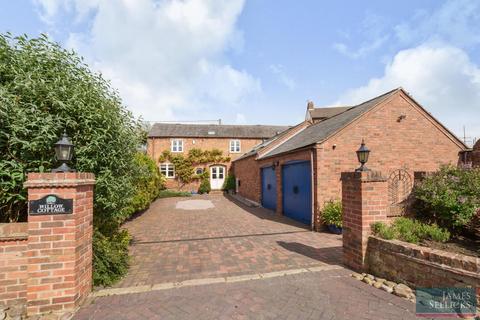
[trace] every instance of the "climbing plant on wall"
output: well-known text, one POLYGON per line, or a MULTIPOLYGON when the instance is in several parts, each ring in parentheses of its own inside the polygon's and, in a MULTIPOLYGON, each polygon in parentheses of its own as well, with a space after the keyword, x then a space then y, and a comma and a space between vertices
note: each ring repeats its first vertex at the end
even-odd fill
POLYGON ((159 158, 159 162, 165 162, 167 161, 171 163, 175 166, 175 175, 179 184, 179 188, 181 188, 194 180, 200 178, 200 176, 196 174, 194 168, 199 165, 204 165, 210 163, 224 163, 230 161, 230 157, 224 156, 222 151, 217 149, 207 150, 195 149, 191 149, 185 157, 183 154, 174 154, 167 150, 163 151, 159 158))

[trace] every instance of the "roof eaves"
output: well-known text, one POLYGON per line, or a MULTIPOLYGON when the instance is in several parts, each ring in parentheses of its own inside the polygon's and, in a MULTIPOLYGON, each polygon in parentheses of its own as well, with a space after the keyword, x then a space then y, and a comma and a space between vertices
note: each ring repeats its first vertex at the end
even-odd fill
POLYGON ((294 137, 305 130, 305 129, 309 127, 310 126, 304 126, 306 127, 302 128, 293 134, 285 140, 280 143, 279 144, 275 146, 271 149, 265 154, 260 156, 258 159, 264 159, 269 157, 268 155, 280 146, 294 137))

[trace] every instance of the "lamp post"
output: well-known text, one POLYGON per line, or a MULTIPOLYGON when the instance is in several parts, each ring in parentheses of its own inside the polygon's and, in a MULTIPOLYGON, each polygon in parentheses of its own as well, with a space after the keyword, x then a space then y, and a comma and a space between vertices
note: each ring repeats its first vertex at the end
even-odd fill
POLYGON ((365 163, 367 163, 369 156, 370 150, 365 146, 364 139, 362 139, 362 142, 360 147, 356 152, 358 160, 361 164, 361 166, 354 171, 359 172, 364 171, 368 171, 371 169, 368 169, 365 165, 365 163))
POLYGON ((55 150, 56 160, 63 163, 57 168, 52 170, 52 172, 70 172, 75 171, 68 167, 66 163, 72 159, 73 153, 73 149, 74 145, 71 142, 65 131, 64 132, 60 140, 55 143, 55 150))

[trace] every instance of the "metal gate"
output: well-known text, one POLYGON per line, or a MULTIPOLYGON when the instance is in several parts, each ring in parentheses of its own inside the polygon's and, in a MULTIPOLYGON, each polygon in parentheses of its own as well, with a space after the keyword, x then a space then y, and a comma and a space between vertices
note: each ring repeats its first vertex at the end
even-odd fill
POLYGON ((274 166, 269 166, 271 167, 266 167, 261 169, 262 195, 262 206, 272 210, 276 210, 277 204, 277 185, 276 172, 274 166))
POLYGON ((387 214, 388 217, 403 216, 406 212, 409 202, 409 198, 412 191, 413 185, 411 176, 405 169, 399 169, 392 172, 391 173, 388 179, 388 190, 389 210, 387 214))
POLYGON ((306 224, 311 224, 312 207, 311 198, 312 200, 311 187, 311 165, 309 161, 305 161, 301 162, 297 162, 285 165, 282 168, 282 195, 283 211, 285 215, 293 219, 306 224))

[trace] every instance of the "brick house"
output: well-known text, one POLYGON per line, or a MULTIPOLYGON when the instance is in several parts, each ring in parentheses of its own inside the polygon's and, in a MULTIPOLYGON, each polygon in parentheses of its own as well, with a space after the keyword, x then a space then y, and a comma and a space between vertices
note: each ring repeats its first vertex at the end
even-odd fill
POLYGON ((402 89, 398 88, 355 106, 348 106, 333 108, 315 108, 312 102, 308 103, 305 121, 266 141, 233 162, 233 167, 237 182, 237 192, 244 197, 294 219, 318 228, 321 224, 321 211, 325 202, 334 199, 341 199, 341 172, 352 171, 359 167, 355 152, 359 147, 363 138, 371 152, 367 166, 389 175, 389 202, 391 216, 402 214, 407 202, 407 197, 413 186, 413 180, 416 172, 433 171, 443 164, 458 164, 459 155, 468 148, 463 143, 402 89))
POLYGON ((472 151, 471 152, 471 161, 474 167, 480 167, 480 140, 478 140, 473 147, 472 151))
MULTIPOLYGON (((160 171, 167 177, 167 188, 178 188, 179 184, 176 178, 174 165, 168 162, 159 163, 159 158, 163 151, 168 150, 175 154, 182 154, 186 155, 192 149, 210 150, 217 149, 223 152, 223 156, 227 156, 232 160, 225 163, 212 163, 195 168, 195 173, 200 173, 204 170, 209 170, 212 189, 221 189, 226 176, 230 169, 231 161, 237 158, 257 145, 289 128, 284 126, 248 125, 184 124, 173 124, 157 123, 153 125, 148 134, 147 145, 147 154, 159 164, 160 171)), ((199 180, 183 187, 184 190, 193 191, 198 190, 199 180)))

